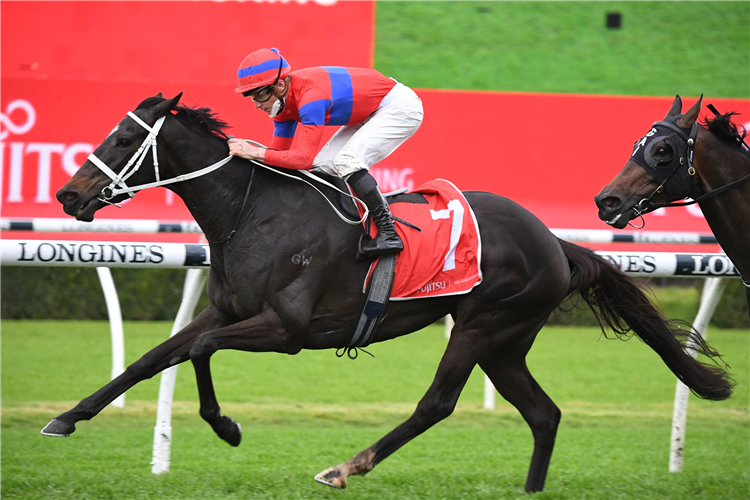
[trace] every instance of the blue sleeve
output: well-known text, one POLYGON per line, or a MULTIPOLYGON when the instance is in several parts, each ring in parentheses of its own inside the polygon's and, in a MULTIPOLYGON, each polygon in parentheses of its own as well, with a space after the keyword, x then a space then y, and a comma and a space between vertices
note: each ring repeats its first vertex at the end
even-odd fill
POLYGON ((274 136, 289 138, 295 137, 294 136, 298 122, 294 120, 288 120, 284 121, 274 121, 275 130, 274 131, 274 136))
POLYGON ((326 125, 325 120, 326 114, 331 105, 331 100, 323 99, 310 102, 302 106, 299 110, 300 122, 306 125, 326 125))

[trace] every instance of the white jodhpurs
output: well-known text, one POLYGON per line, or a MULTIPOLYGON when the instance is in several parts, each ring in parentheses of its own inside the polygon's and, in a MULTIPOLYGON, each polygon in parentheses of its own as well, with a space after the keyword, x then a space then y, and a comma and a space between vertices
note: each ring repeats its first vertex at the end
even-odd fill
POLYGON ((423 119, 423 110, 421 101, 414 91, 402 84, 398 83, 384 98, 378 109, 363 122, 355 125, 342 126, 323 147, 313 162, 313 170, 319 170, 344 179, 360 169, 368 169, 388 156, 417 131, 423 119))

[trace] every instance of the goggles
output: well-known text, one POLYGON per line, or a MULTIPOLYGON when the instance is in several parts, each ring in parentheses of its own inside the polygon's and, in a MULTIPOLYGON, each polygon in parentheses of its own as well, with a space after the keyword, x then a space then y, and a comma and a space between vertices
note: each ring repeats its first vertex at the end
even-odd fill
POLYGON ((269 100, 273 92, 274 85, 263 86, 259 88, 246 91, 240 94, 244 97, 248 97, 257 102, 265 102, 269 100))

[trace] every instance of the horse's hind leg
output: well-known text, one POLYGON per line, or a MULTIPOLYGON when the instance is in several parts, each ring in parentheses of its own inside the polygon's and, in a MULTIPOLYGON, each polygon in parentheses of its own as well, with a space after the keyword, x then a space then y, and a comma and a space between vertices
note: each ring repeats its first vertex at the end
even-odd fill
POLYGON ((132 364, 121 374, 90 396, 82 400, 72 409, 60 415, 54 419, 40 432, 44 435, 65 437, 75 432, 75 424, 81 420, 89 420, 99 413, 103 408, 140 381, 151 378, 166 368, 183 362, 189 359, 189 352, 196 338, 203 332, 217 327, 222 324, 219 314, 210 306, 203 311, 188 325, 182 330, 144 355, 138 360, 132 364))
POLYGON ((532 430, 534 441, 534 449, 525 487, 525 492, 537 492, 543 489, 561 415, 560 410, 542 389, 530 373, 526 365, 525 356, 531 344, 510 349, 506 346, 497 350, 497 355, 487 357, 480 361, 480 366, 493 383, 501 395, 510 403, 517 408, 532 430))
POLYGON ((364 450, 348 461, 319 473, 315 477, 316 481, 338 488, 345 488, 347 484, 347 477, 351 475, 364 475, 406 443, 451 414, 454 409, 460 394, 481 354, 481 344, 466 340, 474 335, 464 331, 460 336, 455 329, 443 356, 432 384, 417 406, 416 410, 406 421, 368 448, 364 450))

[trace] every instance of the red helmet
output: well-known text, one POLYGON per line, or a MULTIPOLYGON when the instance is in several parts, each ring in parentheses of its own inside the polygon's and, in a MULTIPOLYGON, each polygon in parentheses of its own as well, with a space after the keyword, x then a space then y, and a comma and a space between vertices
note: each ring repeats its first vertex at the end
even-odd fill
POLYGON ((264 48, 255 51, 246 56, 239 67, 237 75, 238 79, 238 85, 234 92, 240 93, 268 85, 273 85, 280 79, 284 78, 289 75, 291 71, 291 66, 280 54, 277 48, 264 48))

